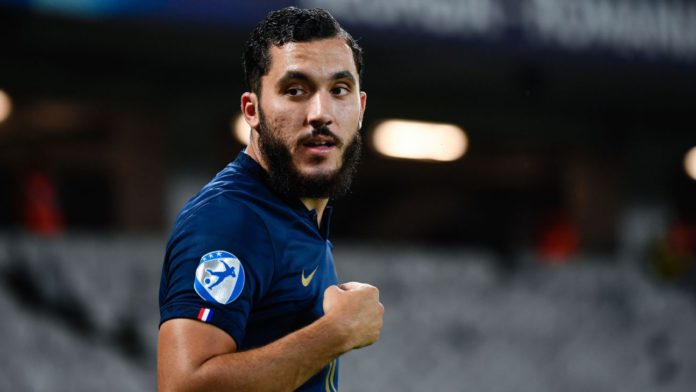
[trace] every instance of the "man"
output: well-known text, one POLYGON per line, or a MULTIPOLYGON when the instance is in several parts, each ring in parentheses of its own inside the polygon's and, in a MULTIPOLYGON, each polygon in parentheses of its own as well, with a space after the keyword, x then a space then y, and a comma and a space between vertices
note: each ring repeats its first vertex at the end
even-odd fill
POLYGON ((302 10, 292 7, 270 13, 251 34, 243 56, 248 90, 241 96, 241 109, 252 131, 249 146, 182 208, 167 246, 160 290, 161 322, 158 347, 158 384, 161 391, 337 391, 338 358, 342 353, 374 343, 379 338, 384 310, 375 286, 353 282, 338 285, 328 234, 330 211, 327 202, 348 190, 360 151, 360 129, 367 96, 361 89, 362 50, 325 10, 302 10))

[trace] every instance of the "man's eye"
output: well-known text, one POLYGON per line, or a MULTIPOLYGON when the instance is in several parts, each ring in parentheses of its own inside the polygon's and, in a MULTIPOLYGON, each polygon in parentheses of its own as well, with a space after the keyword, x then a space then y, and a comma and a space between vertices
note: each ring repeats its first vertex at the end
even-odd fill
POLYGON ((332 90, 333 94, 338 95, 344 95, 348 94, 349 90, 347 87, 341 86, 337 86, 339 87, 334 87, 332 90))
POLYGON ((302 94, 303 92, 303 90, 299 88, 294 87, 286 90, 286 94, 290 96, 298 96, 302 94))

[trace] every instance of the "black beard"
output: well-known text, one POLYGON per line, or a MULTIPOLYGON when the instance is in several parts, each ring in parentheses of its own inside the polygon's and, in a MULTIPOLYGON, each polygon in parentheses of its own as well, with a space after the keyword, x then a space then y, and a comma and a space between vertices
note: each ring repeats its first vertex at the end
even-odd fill
MULTIPOLYGON (((267 126, 263 112, 260 109, 259 145, 263 158, 268 166, 267 181, 272 190, 276 193, 290 197, 301 198, 329 198, 336 199, 346 194, 349 190, 360 159, 362 148, 362 139, 358 129, 344 151, 341 168, 332 173, 309 176, 300 173, 293 161, 289 147, 267 126)), ((339 140, 327 127, 312 130, 314 135, 320 134, 329 136, 339 140)))

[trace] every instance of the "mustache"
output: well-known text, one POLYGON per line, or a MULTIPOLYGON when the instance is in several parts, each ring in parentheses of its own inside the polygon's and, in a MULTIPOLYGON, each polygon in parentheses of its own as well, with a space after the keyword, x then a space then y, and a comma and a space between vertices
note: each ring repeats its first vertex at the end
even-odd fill
POLYGON ((343 146, 343 142, 339 136, 338 136, 327 127, 323 125, 322 127, 314 128, 307 134, 303 136, 298 140, 298 144, 303 144, 307 142, 313 138, 320 136, 326 137, 330 139, 332 144, 333 144, 339 148, 343 146))

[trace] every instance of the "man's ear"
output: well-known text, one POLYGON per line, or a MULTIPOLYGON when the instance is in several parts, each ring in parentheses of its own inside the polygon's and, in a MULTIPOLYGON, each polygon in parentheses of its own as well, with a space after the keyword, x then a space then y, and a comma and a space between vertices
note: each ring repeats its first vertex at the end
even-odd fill
POLYGON ((245 92, 241 97, 241 111, 247 123, 252 129, 257 130, 260 122, 258 107, 259 107, 258 97, 255 93, 251 92, 245 92))
POLYGON ((362 127, 363 119, 366 107, 366 99, 367 95, 365 91, 360 91, 360 106, 361 104, 359 123, 359 129, 363 128, 362 127))

